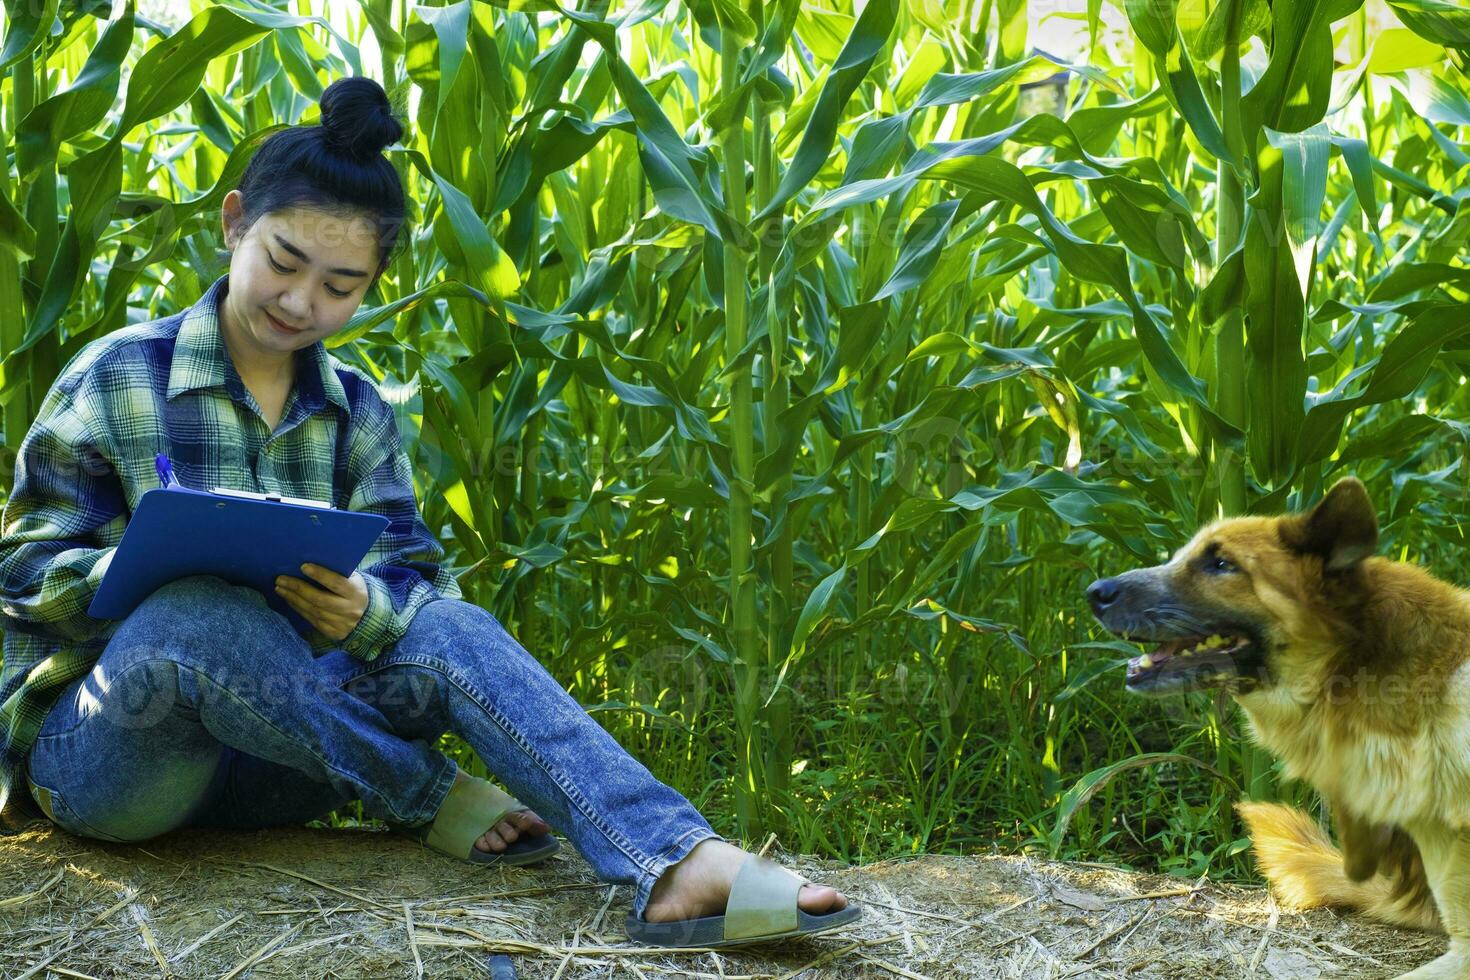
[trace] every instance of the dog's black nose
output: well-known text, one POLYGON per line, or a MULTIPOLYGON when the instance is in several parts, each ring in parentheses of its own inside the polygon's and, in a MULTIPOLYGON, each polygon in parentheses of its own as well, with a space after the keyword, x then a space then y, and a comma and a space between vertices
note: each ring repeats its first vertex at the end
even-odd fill
POLYGON ((1100 614, 1117 601, 1122 592, 1116 579, 1103 579, 1095 582, 1087 589, 1087 598, 1095 614, 1100 614))

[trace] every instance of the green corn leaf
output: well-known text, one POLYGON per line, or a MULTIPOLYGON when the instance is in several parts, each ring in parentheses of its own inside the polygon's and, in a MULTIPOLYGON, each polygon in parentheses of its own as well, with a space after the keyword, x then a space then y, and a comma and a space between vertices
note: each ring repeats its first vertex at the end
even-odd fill
POLYGON ((91 129, 103 120, 115 100, 121 77, 121 67, 133 40, 134 16, 130 1, 122 15, 109 24, 73 84, 35 107, 21 122, 17 134, 17 165, 22 178, 30 179, 41 166, 56 159, 64 142, 91 129))
POLYGON ((0 244, 14 256, 19 259, 28 259, 34 257, 36 246, 36 231, 24 218, 16 208, 8 196, 0 194, 0 244))
POLYGON ((1410 71, 1398 76, 1390 76, 1388 80, 1404 97, 1418 114, 1431 122, 1446 123, 1456 126, 1470 126, 1470 99, 1436 73, 1429 71, 1410 71))
POLYGON ((485 223, 475 212, 474 206, 466 194, 439 175, 418 150, 402 151, 425 178, 432 182, 439 193, 449 223, 464 255, 467 269, 475 277, 475 284, 488 295, 497 314, 504 320, 503 305, 505 299, 519 288, 519 274, 514 264, 501 248, 485 223))
POLYGON ((1363 0, 1278 0, 1272 6, 1273 42, 1269 64, 1257 83, 1243 96, 1241 105, 1243 126, 1248 139, 1264 127, 1281 132, 1301 132, 1321 122, 1330 103, 1334 63, 1331 22, 1354 12, 1363 0))
POLYGON ((1452 0, 1388 0, 1388 5, 1405 25, 1421 37, 1447 47, 1470 48, 1470 9, 1452 0))
POLYGON ((846 577, 847 565, 842 565, 824 578, 809 595, 798 618, 788 654, 784 659, 763 705, 768 707, 781 688, 790 666, 804 655, 811 634, 826 615, 834 602, 841 595, 836 591, 846 577))
POLYGON ((198 87, 211 61, 251 46, 269 30, 223 7, 211 7, 202 11, 175 33, 156 43, 144 53, 132 71, 119 131, 124 135, 138 125, 161 116, 186 101, 198 87))
POLYGON ((33 54, 46 38, 50 28, 57 16, 58 0, 45 0, 41 3, 14 3, 6 5, 8 22, 4 45, 0 50, 0 72, 7 72, 27 57, 33 54))
POLYGON ((758 221, 780 208, 808 184, 826 161, 836 136, 840 116, 850 97, 860 84, 888 40, 897 18, 898 0, 870 0, 859 17, 824 82, 797 151, 770 200, 764 204, 753 218, 758 221))
POLYGON ((1328 457, 1335 450, 1344 420, 1357 409, 1406 397, 1414 391, 1444 347, 1460 345, 1470 333, 1470 308, 1460 305, 1433 304, 1419 309, 1407 326, 1393 335, 1377 358, 1367 361, 1330 391, 1313 398, 1301 424, 1296 441, 1295 458, 1300 467, 1328 457))
POLYGON ((878 300, 889 298, 921 284, 934 269, 960 204, 959 200, 949 200, 928 208, 914 219, 905 237, 895 268, 887 281, 871 299, 878 300))
POLYGON ((1260 481, 1274 487, 1286 481, 1292 469, 1291 447, 1304 415, 1301 392, 1305 390, 1307 371, 1303 345, 1305 284, 1299 279, 1288 227, 1286 192, 1289 168, 1282 150, 1267 146, 1259 156, 1261 188, 1252 200, 1258 217, 1247 224, 1244 261, 1247 373, 1249 412, 1248 442, 1253 467, 1260 481))
POLYGON ((433 28, 437 41, 438 63, 439 73, 437 91, 437 106, 442 109, 456 81, 467 50, 471 7, 471 0, 461 0, 455 3, 440 7, 419 6, 415 8, 416 15, 433 28))
MULTIPOLYGON (((1325 126, 1319 124, 1299 133, 1278 133, 1268 128, 1265 132, 1267 140, 1281 155, 1281 215, 1284 219, 1287 242, 1291 250, 1297 279, 1301 283, 1304 296, 1310 289, 1311 276, 1316 257, 1316 240, 1321 231, 1332 140, 1325 126)), ((1273 214, 1268 210, 1260 215, 1263 220, 1270 221, 1273 214)))

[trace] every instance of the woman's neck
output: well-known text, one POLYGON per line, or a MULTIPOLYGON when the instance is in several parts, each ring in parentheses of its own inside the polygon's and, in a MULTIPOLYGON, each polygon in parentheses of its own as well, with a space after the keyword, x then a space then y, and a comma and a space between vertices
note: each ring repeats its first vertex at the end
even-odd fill
POLYGON ((269 387, 289 383, 294 373, 294 352, 286 352, 276 355, 253 348, 244 337, 244 325, 236 322, 226 303, 221 303, 220 320, 221 336, 227 352, 238 374, 248 387, 263 386, 269 387))

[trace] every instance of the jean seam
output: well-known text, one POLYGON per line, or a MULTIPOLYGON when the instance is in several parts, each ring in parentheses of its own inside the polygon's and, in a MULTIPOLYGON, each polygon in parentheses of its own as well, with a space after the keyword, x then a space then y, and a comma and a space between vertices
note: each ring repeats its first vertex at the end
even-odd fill
MULTIPOLYGON (((141 664, 163 663, 190 670, 198 680, 203 681, 223 693, 239 706, 288 742, 297 742, 289 734, 283 731, 272 721, 263 715, 246 701, 233 693, 229 689, 198 669, 185 663, 167 658, 147 658, 132 662, 123 668, 123 672, 141 664)), ((332 764, 303 744, 307 752, 325 768, 344 776, 350 777, 365 785, 372 785, 369 781, 361 778, 357 773, 344 770, 332 764)), ((399 822, 412 824, 414 820, 408 819, 399 822)), ((433 783, 428 791, 432 792, 433 783)))
POLYGON ((61 830, 111 843, 129 843, 129 841, 98 830, 78 815, 60 792, 33 779, 37 786, 47 791, 52 809, 51 822, 61 830), (64 814, 67 822, 75 825, 79 830, 74 832, 62 821, 56 819, 56 813, 64 814))
MULTIPOLYGON (((485 701, 467 680, 442 659, 423 654, 395 654, 391 663, 374 663, 364 665, 366 669, 353 675, 352 679, 373 671, 407 663, 425 667, 439 672, 477 705, 553 782, 593 826, 646 875, 657 863, 656 859, 650 859, 618 830, 610 825, 590 804, 578 788, 557 769, 552 768, 529 742, 516 731, 496 709, 485 701)), ((685 833, 699 832, 701 827, 685 833)))
POLYGON ((698 834, 710 834, 705 829, 696 827, 688 830, 660 853, 655 859, 655 863, 671 863, 670 858, 690 836, 698 834))

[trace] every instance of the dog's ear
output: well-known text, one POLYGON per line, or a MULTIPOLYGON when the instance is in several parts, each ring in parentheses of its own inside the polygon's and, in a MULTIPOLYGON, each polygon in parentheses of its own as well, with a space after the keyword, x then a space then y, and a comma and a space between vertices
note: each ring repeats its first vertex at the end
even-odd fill
POLYGON ((1376 552, 1378 544, 1378 522, 1372 503, 1362 482, 1350 476, 1336 483, 1313 509, 1306 513, 1283 518, 1280 526, 1282 538, 1287 546, 1300 553, 1318 555, 1323 559, 1325 568, 1333 572, 1348 569, 1376 552))

